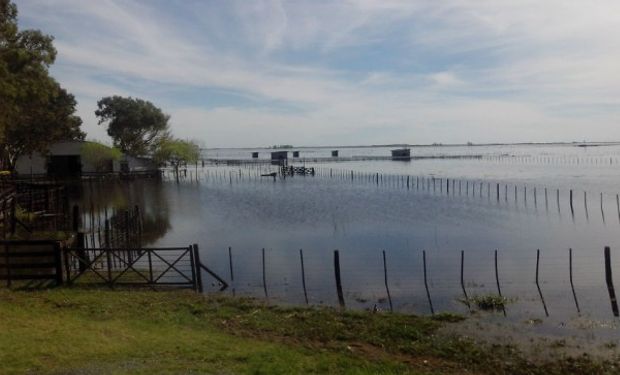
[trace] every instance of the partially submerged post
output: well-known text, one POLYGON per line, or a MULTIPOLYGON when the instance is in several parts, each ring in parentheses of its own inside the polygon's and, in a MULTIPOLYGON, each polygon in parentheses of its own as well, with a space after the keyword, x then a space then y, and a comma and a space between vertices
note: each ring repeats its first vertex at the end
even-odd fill
POLYGON ((541 250, 537 249, 536 271, 536 284, 544 309, 546 316, 548 317, 549 315, 545 301, 540 287, 539 280, 539 269, 540 255, 540 251, 541 250))
POLYGON ((613 313, 615 317, 619 317, 619 312, 618 307, 617 300, 613 283, 612 270, 611 266, 610 251, 610 247, 606 246, 604 249, 605 273, 606 282, 611 303, 613 313))
POLYGON ((434 310, 431 298, 430 292, 428 287, 427 276, 426 255, 426 253, 424 249, 423 251, 423 267, 424 281, 427 297, 429 303, 431 314, 435 315, 434 314, 434 310))
POLYGON ((342 309, 346 308, 345 307, 345 302, 342 287, 340 269, 339 252, 338 250, 334 250, 334 264, 335 278, 338 298, 339 304, 342 309))
POLYGON ((390 311, 393 312, 393 307, 392 300, 389 288, 387 272, 386 255, 385 250, 382 251, 383 259, 384 277, 384 281, 388 299, 390 308, 390 311))

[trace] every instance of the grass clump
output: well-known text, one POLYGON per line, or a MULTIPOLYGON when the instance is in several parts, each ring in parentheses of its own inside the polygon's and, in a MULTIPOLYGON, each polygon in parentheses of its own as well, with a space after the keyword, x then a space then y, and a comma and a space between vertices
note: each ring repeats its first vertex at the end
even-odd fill
POLYGON ((473 296, 469 299, 469 303, 474 305, 481 310, 490 311, 499 311, 503 310, 510 301, 508 298, 495 294, 487 294, 485 295, 477 295, 473 296))

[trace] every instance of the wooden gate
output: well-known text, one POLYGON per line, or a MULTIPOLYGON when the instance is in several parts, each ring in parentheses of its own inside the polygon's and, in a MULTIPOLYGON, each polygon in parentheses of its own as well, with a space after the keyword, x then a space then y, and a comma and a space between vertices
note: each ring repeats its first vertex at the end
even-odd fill
POLYGON ((13 286, 14 282, 18 281, 26 287, 38 286, 59 285, 63 284, 61 255, 60 243, 56 241, 42 240, 29 240, 27 241, 0 241, 0 280, 6 281, 6 286, 9 287, 13 286))

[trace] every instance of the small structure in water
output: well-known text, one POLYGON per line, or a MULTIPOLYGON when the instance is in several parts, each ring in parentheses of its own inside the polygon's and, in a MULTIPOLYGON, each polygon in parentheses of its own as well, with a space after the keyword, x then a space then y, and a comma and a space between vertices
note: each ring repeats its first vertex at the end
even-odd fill
POLYGON ((411 160, 410 149, 406 148, 402 148, 404 149, 399 149, 391 150, 392 159, 395 160, 411 160))
POLYGON ((257 152, 252 152, 252 154, 251 154, 253 159, 257 159, 259 157, 259 153, 257 152))
POLYGON ((287 164, 288 156, 288 151, 274 151, 276 152, 271 152, 271 162, 272 164, 281 165, 285 165, 287 164))
POLYGON ((331 152, 331 156, 334 157, 338 157, 339 155, 339 151, 337 150, 332 150, 331 152))

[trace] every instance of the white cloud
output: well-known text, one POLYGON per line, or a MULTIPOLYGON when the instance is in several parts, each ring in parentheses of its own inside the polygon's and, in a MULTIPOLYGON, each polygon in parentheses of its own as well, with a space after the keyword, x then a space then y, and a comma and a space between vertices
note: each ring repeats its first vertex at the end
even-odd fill
POLYGON ((146 97, 172 114, 173 129, 179 136, 205 139, 209 146, 244 146, 280 143, 309 144, 332 143, 534 141, 586 139, 619 139, 620 77, 617 67, 620 55, 620 25, 616 20, 620 4, 614 1, 457 1, 356 1, 330 2, 265 0, 254 2, 174 2, 159 8, 148 1, 134 1, 24 0, 16 2, 27 25, 55 34, 59 57, 53 74, 78 97, 87 130, 99 137, 103 132, 92 115, 96 98, 113 93, 146 97), (224 89, 261 104, 252 107, 243 102, 204 106, 183 104, 162 95, 168 87, 196 90, 224 89), (282 111, 282 104, 297 110, 282 111), (106 82, 103 77, 116 77, 106 82))

